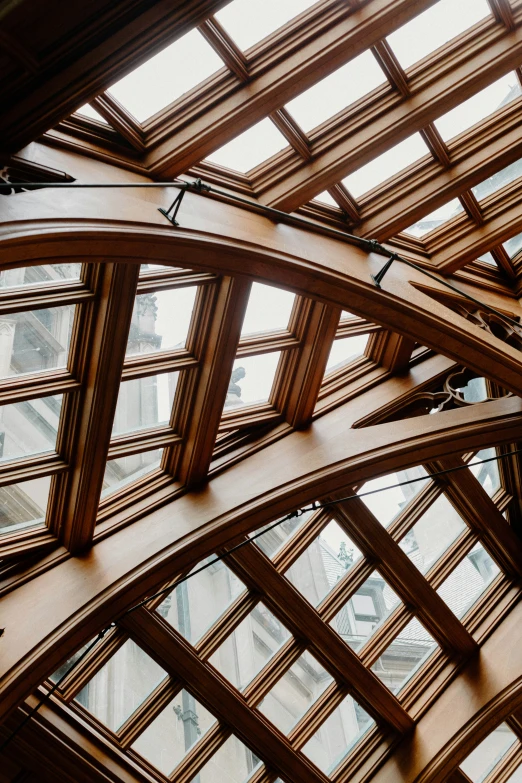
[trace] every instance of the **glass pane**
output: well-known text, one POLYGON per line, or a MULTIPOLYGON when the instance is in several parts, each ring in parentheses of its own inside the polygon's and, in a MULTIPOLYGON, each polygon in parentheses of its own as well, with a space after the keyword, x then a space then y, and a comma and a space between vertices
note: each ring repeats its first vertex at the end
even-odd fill
POLYGON ((512 182, 522 175, 522 158, 513 163, 494 174, 471 189, 477 199, 480 201, 484 199, 512 182))
POLYGON ((110 87, 110 92, 139 122, 143 122, 164 108, 211 75, 223 66, 222 60, 197 30, 193 29, 110 87))
POLYGON ((117 491, 121 488, 139 479, 155 470, 160 466, 163 449, 157 449, 140 453, 125 457, 116 458, 107 462, 103 482, 103 486, 101 497, 103 498, 117 491))
POLYGON ((330 195, 327 191, 323 191, 314 197, 313 201, 317 201, 334 207, 339 209, 339 205, 330 195))
POLYGON ((317 0, 287 0, 283 3, 278 0, 235 0, 214 15, 242 50, 246 50, 284 25, 310 7, 316 4, 317 0))
POLYGON ((79 114, 102 123, 108 125, 107 121, 91 106, 89 104, 85 104, 76 110, 75 114, 79 114))
POLYGON ((478 260, 490 265, 495 266, 497 266, 496 262, 493 256, 490 252, 488 252, 478 257, 478 260))
POLYGON ((399 598, 377 571, 374 571, 336 615, 330 624, 351 648, 358 651, 374 633, 377 628, 383 623, 400 603, 399 598))
POLYGON ((280 330, 287 330, 291 313, 295 299, 295 294, 275 287, 253 282, 242 327, 241 336, 249 335, 280 330))
POLYGON ((400 546, 419 570, 424 574, 435 564, 453 542, 467 527, 460 516, 444 495, 441 495, 428 509, 413 527, 403 538, 400 542, 400 546))
POLYGON ((141 354, 147 354, 184 348, 192 315, 197 287, 191 287, 157 291, 152 293, 138 295, 135 301, 126 352, 126 357, 141 354))
POLYGON ((264 403, 269 401, 280 356, 280 352, 275 352, 246 357, 240 357, 235 360, 224 407, 224 411, 242 406, 264 403))
MULTIPOLYGON (((272 558, 287 542, 315 512, 313 511, 308 511, 297 517, 287 520, 271 530, 255 539, 255 543, 268 557, 272 558)), ((273 522, 264 527, 269 527, 273 522)), ((257 533, 264 529, 261 528, 257 533)))
POLYGON ((49 476, 0 487, 0 535, 11 533, 35 527, 44 527, 51 481, 51 477, 49 476))
POLYGON ((479 542, 477 543, 466 557, 460 563, 436 591, 456 616, 460 619, 476 601, 499 572, 499 568, 479 542))
POLYGON ((139 753, 158 769, 166 775, 170 775, 188 752, 208 730, 215 722, 215 717, 190 694, 186 690, 182 690, 155 719, 145 730, 133 744, 131 748, 139 753))
POLYGON ((269 118, 265 118, 215 151, 206 158, 207 161, 245 174, 289 145, 288 142, 269 118))
POLYGON ((510 746, 516 741, 516 736, 506 724, 502 723, 478 745, 472 753, 460 764, 461 768, 473 783, 481 783, 484 779, 494 768, 497 764, 505 755, 510 746))
POLYGON ((56 395, 0 406, 0 461, 9 460, 49 451, 54 451, 56 446, 56 440, 62 402, 62 395, 56 395))
POLYGON ((306 133, 335 115, 379 86, 387 81, 384 74, 370 51, 366 51, 311 87, 289 102, 285 107, 306 133))
POLYGON ((277 683, 257 708, 285 734, 288 734, 333 680, 332 676, 326 671, 310 653, 305 652, 277 683))
POLYGON ((352 565, 361 557, 361 553, 351 540, 336 522, 331 521, 318 536, 285 573, 286 578, 296 587, 313 606, 317 606, 330 592, 335 585, 352 565))
POLYGON ((505 783, 522 783, 522 765, 521 765, 517 767, 517 768, 514 772, 507 780, 505 783))
POLYGON ((357 741, 374 723, 373 719, 367 713, 351 696, 347 696, 343 701, 325 721, 320 728, 304 746, 301 751, 320 769, 328 775, 350 751, 357 741))
POLYGON ((49 264, 27 267, 21 267, 0 272, 0 288, 15 288, 27 286, 37 286, 48 283, 52 284, 77 280, 80 278, 81 264, 77 263, 65 263, 63 264, 49 264))
POLYGON ((403 232, 416 237, 421 237, 444 224, 455 216, 464 212, 464 210, 458 198, 456 198, 439 208, 403 231, 403 232))
POLYGON ((490 459, 496 456, 496 452, 495 448, 490 448, 479 451, 469 463, 471 471, 481 484, 484 489, 490 497, 494 495, 501 485, 499 470, 497 461, 493 461, 482 464, 473 464, 481 460, 490 459))
POLYGON ((191 783, 244 783, 260 763, 259 759, 239 740, 233 735, 218 750, 193 779, 191 783))
POLYGON ((503 246, 511 259, 522 249, 522 233, 519 234, 503 243, 503 246))
POLYGON ((150 428, 169 425, 179 373, 174 372, 150 376, 146 376, 121 383, 119 391, 112 432, 113 436, 131 432, 146 428, 150 428))
POLYGON ((487 117, 494 112, 507 104, 522 93, 518 80, 515 73, 509 73, 459 105, 435 121, 436 126, 444 141, 448 141, 487 117))
POLYGON ((35 373, 41 371, 66 367, 75 309, 74 305, 22 312, 0 316, 0 379, 27 373, 35 373))
POLYGON ((353 197, 358 198, 369 191, 386 181, 426 155, 431 153, 419 133, 415 133, 389 150, 375 158, 347 177, 342 181, 353 197))
POLYGON ((167 676, 166 672, 132 640, 128 640, 76 696, 74 700, 81 704, 113 731, 117 731, 122 725, 144 701, 161 681, 167 676))
POLYGON ((290 633, 286 628, 261 602, 253 610, 237 627, 233 632, 210 658, 210 663, 238 689, 243 690, 261 670, 278 649, 290 638, 290 633))
POLYGON ((49 676, 49 679, 54 683, 56 683, 71 672, 74 668, 77 662, 89 647, 95 650, 100 641, 97 637, 93 637, 61 665, 54 673, 49 676), (93 644, 96 638, 97 640, 96 645, 93 644))
POLYGON ((435 650, 438 646, 431 636, 415 617, 398 635, 372 667, 372 670, 381 681, 395 694, 402 688, 435 650))
POLYGON ((348 364, 363 355, 367 345, 369 337, 368 335, 357 335, 355 336, 338 339, 333 341, 326 367, 326 375, 348 364))
POLYGON ((407 68, 425 57, 482 19, 490 15, 491 10, 486 0, 461 0, 457 3, 452 0, 438 0, 440 1, 388 36, 387 39, 403 68, 407 68))
POLYGON ((420 491, 426 484, 428 480, 426 471, 422 467, 418 466, 384 476, 368 481, 357 491, 365 504, 376 517, 380 523, 387 527, 398 515, 403 509, 420 491), (411 480, 415 482, 402 486, 392 486, 397 484, 411 480), (370 495, 362 496, 366 493, 376 491, 381 490, 370 495), (383 488, 392 487, 389 491, 383 488))
POLYGON ((469 380, 466 385, 457 389, 457 390, 467 402, 472 403, 480 402, 486 400, 488 397, 488 392, 486 386, 485 379, 482 377, 476 377, 469 380))
MULTIPOLYGON (((190 644, 195 644, 245 589, 244 583, 220 560, 177 586, 174 591, 167 596, 157 610, 190 644)), ((196 565, 191 571, 196 571, 204 565, 216 559, 214 554, 196 565)))

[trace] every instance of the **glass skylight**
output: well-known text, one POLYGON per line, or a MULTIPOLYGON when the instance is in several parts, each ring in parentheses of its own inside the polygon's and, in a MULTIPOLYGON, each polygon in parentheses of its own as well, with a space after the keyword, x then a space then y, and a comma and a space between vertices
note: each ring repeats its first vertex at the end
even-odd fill
POLYGON ((415 133, 389 150, 375 158, 345 178, 343 183, 349 191, 356 199, 384 182, 423 157, 430 152, 422 137, 419 133, 415 133))
POLYGON ((313 201, 321 202, 321 203, 329 205, 339 209, 339 205, 338 204, 327 191, 322 191, 321 193, 314 197, 313 201))
POLYGON ((466 528, 464 522, 445 496, 441 495, 426 511, 400 542, 400 546, 419 570, 424 574, 436 563, 454 541, 466 528))
POLYGON ((460 766, 464 772, 473 783, 481 783, 505 755, 516 740, 516 736, 506 724, 502 723, 478 745, 475 749, 465 760, 460 766))
POLYGON ((499 572, 499 568, 479 542, 477 543, 464 559, 460 563, 438 589, 437 592, 456 616, 460 619, 475 602, 494 578, 499 572))
POLYGON ((492 14, 487 0, 440 0, 437 3, 391 34, 387 38, 399 62, 403 68, 407 68, 425 57, 485 17, 492 14))
POLYGON ((360 498, 382 525, 387 527, 410 501, 415 497, 426 484, 428 479, 417 481, 401 486, 392 486, 400 483, 428 476, 425 470, 419 466, 377 478, 367 482, 358 490, 358 494, 378 490, 375 494, 360 498), (385 490, 386 486, 392 488, 385 490))
POLYGON ((382 84, 386 82, 386 77, 369 49, 352 60, 289 102, 285 107, 304 131, 308 132, 353 103, 382 84))
POLYGON ((397 636, 371 668, 376 675, 393 693, 397 693, 411 678, 438 646, 431 636, 416 618, 413 618, 397 636))
POLYGON ((441 226, 455 216, 464 212, 462 205, 459 199, 455 198, 406 229, 404 229, 404 233, 420 238, 436 228, 441 226))
MULTIPOLYGON (((315 513, 311 510, 303 513, 298 517, 291 518, 282 523, 255 539, 255 543, 268 557, 272 558, 279 551, 304 523, 315 513)), ((263 528, 255 532, 260 533, 263 528)), ((273 523, 269 523, 269 527, 273 523)))
POLYGON ((488 252, 484 254, 480 256, 479 256, 477 260, 481 261, 489 265, 494 266, 496 267, 497 265, 492 253, 488 252))
POLYGON ((333 341, 332 347, 327 362, 326 375, 346 365, 357 358, 363 355, 367 345, 369 337, 368 335, 356 335, 351 337, 341 338, 333 341))
POLYGON ((63 264, 44 264, 40 265, 14 268, 4 271, 0 271, 0 289, 39 286, 43 284, 54 284, 74 281, 79 279, 81 270, 81 263, 65 263, 63 264))
POLYGON ((295 299, 295 294, 276 287, 254 282, 252 286, 244 319, 241 332, 241 337, 273 331, 287 330, 290 316, 295 299))
POLYGON ((250 406, 268 402, 270 397, 279 360, 280 352, 272 352, 265 354, 236 358, 234 364, 224 409, 225 411, 245 405, 250 406))
POLYGON ((168 425, 171 417, 172 409, 179 373, 173 372, 147 376, 123 382, 120 387, 112 432, 113 436, 136 431, 168 425))
POLYGON ((102 123, 108 125, 107 121, 89 104, 86 104, 77 109, 75 113, 79 114, 102 123))
POLYGON ((74 304, 60 307, 46 308, 0 316, 0 326, 3 327, 0 354, 0 378, 4 378, 66 367, 68 358, 70 340, 75 310, 74 304))
POLYGON ((521 88, 515 73, 511 72, 479 92, 439 118, 434 123, 443 140, 447 142, 484 119, 522 94, 521 88))
POLYGON ((103 486, 101 497, 104 498, 135 481, 142 478, 156 469, 160 466, 163 449, 154 449, 125 457, 121 457, 107 461, 103 482, 103 486))
POLYGON ((207 161, 242 173, 246 173, 284 148, 288 146, 288 142, 269 118, 265 118, 218 149, 206 158, 207 161))
POLYGON ((471 189, 478 201, 484 199, 518 178, 522 176, 522 158, 497 172, 471 189))
POLYGON ((496 456, 496 451, 493 447, 478 452, 472 460, 468 463, 473 474, 479 481, 484 489, 490 497, 494 495, 501 485, 498 463, 497 461, 493 461, 480 464, 475 464, 481 460, 489 459, 496 456))
POLYGON ((56 395, 0 406, 0 442, 2 446, 0 453, 0 461, 10 460, 55 450, 57 433, 62 402, 62 395, 56 395))
POLYGON ((44 526, 51 481, 51 477, 47 476, 26 481, 6 486, 0 487, 0 535, 11 533, 35 527, 44 526))
POLYGON ((260 764, 259 759, 238 738, 233 735, 223 744, 192 780, 191 783, 236 783, 244 783, 250 778, 254 771, 260 764))
POLYGON ((140 123, 145 121, 224 66, 223 62, 197 29, 193 29, 110 87, 109 91, 140 123))
POLYGON ((511 259, 522 249, 522 233, 520 233, 503 243, 503 246, 511 259))
POLYGON ((246 50, 263 39, 312 6, 316 4, 317 0, 265 0, 234 0, 214 15, 242 50, 246 50))
POLYGON ((130 356, 184 348, 191 320, 197 289, 196 285, 191 287, 162 290, 138 295, 135 301, 126 352, 126 357, 130 356))

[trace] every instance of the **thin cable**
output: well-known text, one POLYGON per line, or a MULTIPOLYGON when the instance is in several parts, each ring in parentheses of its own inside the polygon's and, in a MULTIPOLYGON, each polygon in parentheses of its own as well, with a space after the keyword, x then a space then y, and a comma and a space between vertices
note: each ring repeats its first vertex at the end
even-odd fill
POLYGON ((451 473, 468 468, 472 465, 480 465, 522 453, 522 448, 506 453, 456 466, 431 473, 426 476, 418 477, 400 482, 385 487, 354 494, 324 503, 313 502, 310 506, 295 510, 239 543, 200 567, 190 572, 173 583, 136 604, 125 611, 118 620, 103 629, 93 641, 73 663, 60 679, 53 685, 25 717, 0 746, 1 753, 29 721, 50 698, 59 687, 62 682, 72 673, 106 634, 109 630, 117 626, 118 621, 155 599, 172 590, 189 579, 205 570, 214 564, 224 560, 230 555, 268 532, 293 518, 297 518, 307 512, 328 508, 333 505, 364 497, 421 481, 426 481, 431 478, 451 473))

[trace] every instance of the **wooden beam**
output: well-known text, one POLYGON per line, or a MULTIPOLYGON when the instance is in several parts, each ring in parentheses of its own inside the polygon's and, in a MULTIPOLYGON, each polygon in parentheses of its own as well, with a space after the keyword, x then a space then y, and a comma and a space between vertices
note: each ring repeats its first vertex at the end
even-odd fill
POLYGON ((127 141, 139 152, 144 152, 145 148, 143 134, 140 127, 136 123, 129 113, 108 93, 95 97, 91 102, 92 105, 105 120, 127 141))
POLYGON ((325 783, 329 779, 322 773, 304 756, 297 756, 289 741, 262 713, 252 711, 241 694, 218 672, 200 660, 191 646, 160 617, 143 608, 127 617, 124 624, 129 633, 163 666, 185 682, 191 693, 219 719, 232 729, 235 735, 268 764, 275 766, 283 777, 291 783, 325 783))
POLYGON ((87 333, 82 336, 83 357, 78 370, 84 387, 77 401, 78 409, 75 413, 76 424, 75 431, 66 434, 65 455, 71 467, 71 471, 63 505, 64 513, 60 534, 64 544, 72 553, 78 553, 92 542, 116 405, 139 272, 139 264, 131 264, 126 267, 107 263, 103 269, 103 278, 98 302, 92 309, 87 333))
POLYGON ((439 117, 518 65, 522 54, 522 28, 509 33, 493 25, 487 47, 473 39, 461 47, 457 63, 453 52, 451 74, 443 59, 432 66, 430 79, 425 72, 423 78, 411 79, 409 83, 411 97, 399 99, 389 107, 389 96, 384 96, 374 109, 377 120, 368 130, 368 121, 358 129, 353 127, 353 118, 347 118, 344 125, 336 126, 327 138, 321 138, 319 149, 312 147, 313 163, 307 163, 296 159, 291 166, 285 160, 285 177, 274 168, 270 183, 266 177, 263 184, 254 182, 253 185, 263 203, 290 212, 311 199, 317 194, 394 146, 415 132, 421 130, 439 117), (388 108, 384 114, 384 102, 388 108))
POLYGON ((237 76, 240 81, 245 82, 248 80, 249 76, 247 60, 243 53, 216 19, 213 17, 204 21, 199 27, 201 33, 223 60, 230 70, 237 76))

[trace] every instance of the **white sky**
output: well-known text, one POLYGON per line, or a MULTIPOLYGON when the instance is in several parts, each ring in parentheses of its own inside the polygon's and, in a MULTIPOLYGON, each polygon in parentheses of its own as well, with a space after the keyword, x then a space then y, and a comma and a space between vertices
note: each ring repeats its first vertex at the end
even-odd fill
POLYGON ((246 173, 287 146, 288 142, 269 118, 265 118, 218 149, 208 156, 206 160, 242 173, 246 173))
POLYGON ((317 0, 234 0, 214 15, 227 31, 239 47, 244 50, 254 45, 310 7, 316 4, 317 0))
POLYGON ((93 108, 89 104, 85 104, 75 111, 77 113, 108 125, 107 121, 93 108))
POLYGON ((407 68, 464 31, 491 13, 487 0, 438 0, 440 1, 388 36, 387 40, 403 68, 407 68))
POLYGON ((109 91, 139 122, 143 122, 220 69, 224 63, 202 36, 197 29, 193 29, 110 87, 109 91))
POLYGON ((306 133, 336 114, 386 81, 385 75, 370 51, 366 51, 311 87, 289 102, 285 107, 306 133))
POLYGON ((503 243, 503 246, 510 256, 511 257, 517 253, 522 247, 522 233, 520 233, 503 243))
POLYGON ((352 337, 342 338, 334 341, 327 361, 326 372, 333 371, 334 368, 346 364, 350 361, 362 355, 366 347, 368 340, 368 335, 357 335, 352 337))
POLYGON ((357 198, 393 176, 411 164, 429 153, 429 149, 419 133, 416 133, 374 159, 346 177, 343 182, 353 197, 357 198))
POLYGON ((271 286, 253 282, 241 331, 241 337, 257 333, 275 330, 283 330, 287 329, 291 312, 296 297, 293 293, 271 286))

